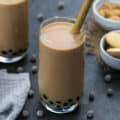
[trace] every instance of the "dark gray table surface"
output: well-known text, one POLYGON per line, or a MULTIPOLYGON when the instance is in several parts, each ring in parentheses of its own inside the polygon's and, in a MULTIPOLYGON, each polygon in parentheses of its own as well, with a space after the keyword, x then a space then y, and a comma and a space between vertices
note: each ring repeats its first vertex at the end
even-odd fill
MULTIPOLYGON (((37 79, 37 74, 33 75, 31 73, 31 80, 32 88, 35 92, 35 96, 31 99, 27 99, 26 103, 23 109, 29 111, 30 113, 28 120, 36 120, 38 119, 36 116, 36 111, 39 109, 43 109, 45 112, 45 117, 43 118, 39 118, 41 120, 63 120, 61 119, 68 120, 87 120, 86 115, 87 111, 91 109, 95 111, 94 120, 120 120, 120 107, 119 109, 120 103, 120 72, 117 73, 113 78, 112 83, 108 84, 107 85, 104 81, 104 75, 102 69, 96 60, 94 56, 86 56, 85 59, 85 73, 84 90, 84 94, 81 100, 81 104, 80 107, 73 112, 69 114, 63 115, 56 115, 45 110, 41 105, 39 99, 37 79), (91 104, 88 100, 88 96, 90 92, 90 91, 94 90, 95 92, 95 101, 91 104), (114 92, 114 96, 111 98, 106 97, 106 92, 108 88, 113 88, 114 92)), ((30 23, 29 40, 30 45, 29 52, 26 58, 23 60, 17 63, 8 65, 2 64, 0 64, 0 68, 7 68, 9 72, 16 72, 17 67, 19 66, 23 66, 25 70, 31 72, 31 67, 34 65, 29 62, 29 60, 32 54, 38 54, 38 36, 40 23, 36 18, 39 13, 43 13, 44 17, 47 18, 54 16, 76 16, 83 0, 64 0, 65 4, 65 6, 64 10, 59 11, 57 8, 58 2, 58 0, 30 0, 30 23)), ((21 114, 20 114, 17 120, 24 120, 21 114)))

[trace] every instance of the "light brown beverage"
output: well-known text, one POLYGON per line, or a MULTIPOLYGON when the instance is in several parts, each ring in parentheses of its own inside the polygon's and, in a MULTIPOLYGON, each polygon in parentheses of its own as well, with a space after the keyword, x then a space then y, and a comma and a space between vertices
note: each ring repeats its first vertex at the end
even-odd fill
POLYGON ((58 113, 66 113, 69 108, 73 105, 78 104, 79 101, 83 91, 83 85, 84 65, 84 51, 83 53, 84 47, 84 36, 83 34, 74 36, 71 32, 72 26, 73 28, 73 23, 69 22, 63 22, 57 21, 59 22, 48 23, 50 24, 44 25, 42 29, 41 27, 40 46, 40 54, 39 63, 40 67, 39 74, 39 90, 41 99, 43 104, 48 106, 54 110, 51 111, 58 113), (64 111, 61 110, 64 109, 64 111))
POLYGON ((28 0, 0 0, 0 56, 7 57, 7 58, 11 57, 10 58, 18 56, 20 56, 24 53, 26 52, 28 45, 28 0))

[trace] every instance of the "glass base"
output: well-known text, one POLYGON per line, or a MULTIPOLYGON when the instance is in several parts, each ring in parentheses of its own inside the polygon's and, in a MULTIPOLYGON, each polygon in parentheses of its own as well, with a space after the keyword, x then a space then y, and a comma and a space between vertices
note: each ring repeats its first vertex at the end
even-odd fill
POLYGON ((6 57, 0 56, 0 62, 3 63, 14 63, 19 61, 25 57, 27 53, 26 51, 25 53, 24 53, 20 56, 8 58, 6 57))
POLYGON ((71 106, 65 108, 61 108, 57 109, 58 108, 55 109, 51 107, 42 101, 41 100, 42 105, 49 111, 53 113, 60 114, 64 114, 69 113, 75 110, 79 105, 79 103, 77 104, 75 104, 71 106))

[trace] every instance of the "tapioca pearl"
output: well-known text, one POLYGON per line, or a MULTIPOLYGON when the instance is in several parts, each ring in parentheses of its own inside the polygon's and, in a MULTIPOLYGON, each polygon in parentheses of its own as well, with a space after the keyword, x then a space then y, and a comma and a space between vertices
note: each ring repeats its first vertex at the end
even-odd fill
POLYGON ((70 106, 74 105, 76 103, 73 102, 69 104, 71 105, 70 106))
POLYGON ((63 102, 59 101, 56 101, 57 104, 61 104, 63 102))
POLYGON ((89 110, 87 113, 87 119, 93 119, 94 117, 94 111, 93 110, 89 110))
POLYGON ((61 106, 59 105, 56 106, 57 109, 61 109, 61 106))
POLYGON ((37 117, 40 118, 44 117, 44 115, 45 115, 43 110, 38 110, 36 113, 37 117))
POLYGON ((9 57, 12 57, 13 55, 13 50, 11 49, 9 49, 8 52, 9 57))
POLYGON ((23 118, 28 118, 30 114, 29 113, 27 110, 23 110, 22 115, 23 118))
POLYGON ((23 51, 26 52, 27 50, 27 48, 24 48, 23 51))
POLYGON ((4 55, 7 55, 8 54, 7 51, 4 50, 0 52, 4 55))
POLYGON ((80 96, 77 96, 76 99, 78 102, 80 100, 80 96))
POLYGON ((38 69, 38 68, 35 64, 33 67, 32 65, 32 70, 30 71, 34 74, 37 73, 38 69))
POLYGON ((30 98, 34 97, 35 92, 33 91, 35 90, 30 89, 28 93, 28 97, 30 98))
POLYGON ((69 104, 70 103, 74 101, 72 99, 68 99, 69 104))
POLYGON ((13 54, 14 56, 18 56, 20 53, 17 51, 16 50, 13 54))
POLYGON ((13 51, 14 50, 10 49, 9 48, 8 53, 13 53, 13 51))
POLYGON ((47 98, 46 94, 43 94, 43 98, 46 100, 48 100, 48 96, 47 98))
POLYGON ((95 97, 95 92, 93 91, 92 90, 89 94, 89 101, 92 102, 94 101, 95 97))
POLYGON ((41 22, 44 20, 44 15, 41 13, 40 12, 37 16, 37 20, 41 22))
POLYGON ((27 52, 27 48, 24 48, 22 53, 23 53, 27 52))
POLYGON ((16 56, 17 54, 17 52, 13 52, 13 55, 16 56))
POLYGON ((63 105, 64 107, 68 106, 68 103, 64 103, 63 105))
POLYGON ((19 52, 19 53, 23 53, 24 51, 24 49, 20 49, 19 52))
POLYGON ((61 1, 58 2, 58 7, 57 5, 58 10, 60 10, 64 9, 64 1, 59 0, 61 1))
POLYGON ((112 88, 108 88, 107 92, 107 96, 110 97, 112 97, 114 93, 113 89, 112 88))
POLYGON ((24 68, 21 66, 20 65, 17 69, 18 74, 19 73, 24 72, 24 68))
POLYGON ((33 54, 30 59, 31 64, 32 63, 35 63, 36 61, 36 57, 37 59, 36 54, 33 54))
POLYGON ((112 81, 112 77, 111 74, 107 74, 104 76, 104 80, 106 83, 110 83, 112 81))
POLYGON ((53 101, 49 101, 49 103, 50 105, 54 105, 54 102, 53 101))

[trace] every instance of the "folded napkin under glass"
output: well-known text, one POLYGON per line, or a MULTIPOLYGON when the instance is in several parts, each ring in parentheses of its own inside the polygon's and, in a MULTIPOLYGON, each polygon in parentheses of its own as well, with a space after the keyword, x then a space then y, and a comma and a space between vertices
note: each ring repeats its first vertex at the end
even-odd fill
POLYGON ((18 116, 22 109, 24 105, 27 98, 27 96, 31 86, 30 84, 30 80, 29 73, 17 73, 15 74, 11 73, 7 73, 7 71, 5 70, 0 70, 0 120, 15 120, 17 116, 18 116))

